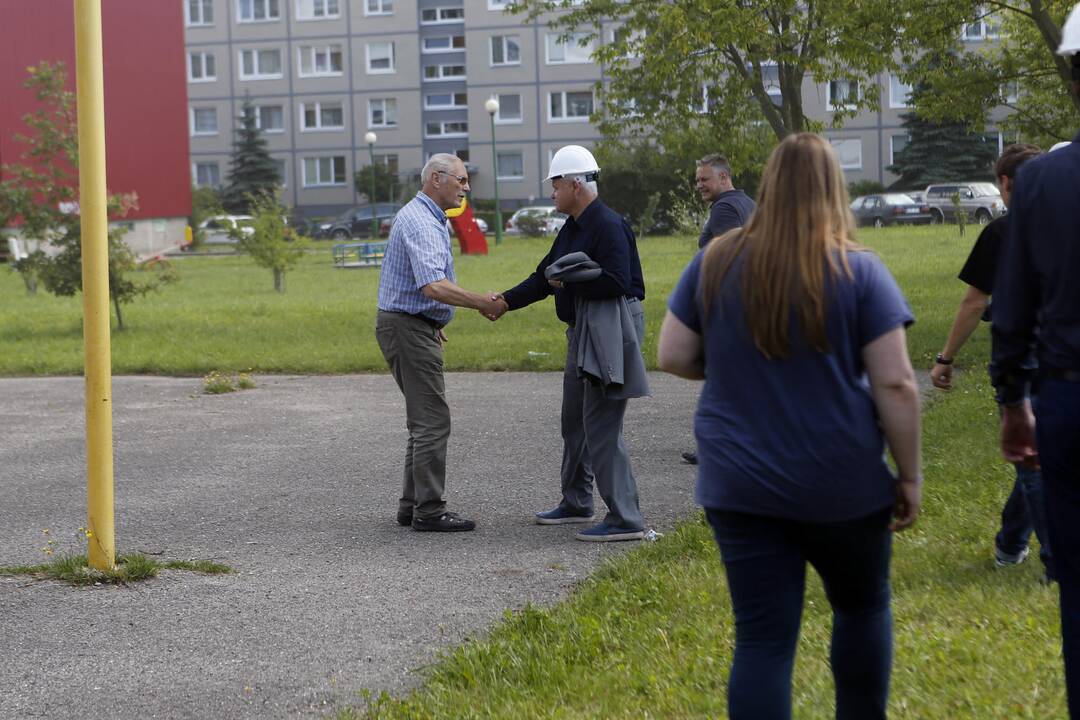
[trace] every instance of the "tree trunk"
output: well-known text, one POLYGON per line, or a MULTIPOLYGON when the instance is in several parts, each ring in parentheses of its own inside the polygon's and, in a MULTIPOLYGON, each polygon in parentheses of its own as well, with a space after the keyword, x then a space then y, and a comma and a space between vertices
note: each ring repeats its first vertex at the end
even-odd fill
POLYGON ((114 296, 113 301, 117 317, 118 325, 118 330, 123 330, 124 326, 122 318, 121 306, 118 298, 114 296))
POLYGON ((274 287, 277 292, 281 293, 285 292, 285 272, 279 268, 273 268, 274 283, 274 287))

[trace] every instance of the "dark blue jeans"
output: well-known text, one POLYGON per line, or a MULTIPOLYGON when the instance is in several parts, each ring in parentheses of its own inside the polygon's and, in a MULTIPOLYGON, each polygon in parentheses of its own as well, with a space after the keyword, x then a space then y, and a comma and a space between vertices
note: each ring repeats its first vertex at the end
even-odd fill
POLYGON ((729 680, 728 709, 731 720, 789 720, 791 716, 791 680, 804 600, 806 565, 811 564, 821 577, 834 614, 830 659, 836 690, 836 719, 841 720, 873 720, 885 717, 892 657, 892 622, 889 579, 892 535, 888 528, 890 508, 860 519, 833 523, 812 523, 706 509, 725 567, 735 617, 736 643, 729 680))
POLYGON ((1042 473, 1049 534, 1059 586, 1063 652, 1067 695, 1070 717, 1080 720, 1080 383, 1045 379, 1040 388, 1039 402, 1036 411, 1036 434, 1042 473))
POLYGON ((1014 556, 1027 548, 1033 530, 1040 543, 1040 557, 1049 578, 1056 579, 1047 528, 1046 510, 1043 495, 1043 481, 1039 470, 1022 464, 1016 464, 1016 479, 1012 490, 1001 512, 1001 527, 995 538, 996 545, 1003 552, 1014 556))

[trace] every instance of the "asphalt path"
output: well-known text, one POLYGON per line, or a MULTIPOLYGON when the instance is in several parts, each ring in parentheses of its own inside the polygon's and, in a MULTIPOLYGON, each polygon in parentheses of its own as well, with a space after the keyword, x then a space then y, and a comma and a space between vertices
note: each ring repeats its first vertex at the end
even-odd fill
MULTIPOLYGON (((76 587, 24 577, 0 577, 0 718, 268 718, 321 716, 359 701, 360 690, 402 692, 422 681, 422 669, 444 651, 491 628, 507 609, 558 602, 605 558, 637 543, 592 544, 573 540, 577 526, 545 527, 530 523, 533 512, 552 506, 558 499, 560 373, 453 373, 446 380, 454 425, 448 454, 448 505, 479 523, 473 533, 431 534, 400 527, 394 522, 406 435, 403 400, 389 375, 317 377, 259 376, 256 389, 218 396, 203 395, 199 378, 119 377, 113 383, 117 549, 142 552, 163 559, 213 559, 230 565, 237 572, 217 577, 170 570, 154 580, 123 586, 76 587)), ((85 437, 82 378, 0 379, 0 566, 44 562, 45 527, 60 551, 84 551, 78 528, 86 524, 85 437)), ((700 384, 652 373, 653 397, 630 401, 625 432, 647 524, 662 532, 693 512, 694 469, 679 462, 679 452, 691 448, 691 416, 700 384)))

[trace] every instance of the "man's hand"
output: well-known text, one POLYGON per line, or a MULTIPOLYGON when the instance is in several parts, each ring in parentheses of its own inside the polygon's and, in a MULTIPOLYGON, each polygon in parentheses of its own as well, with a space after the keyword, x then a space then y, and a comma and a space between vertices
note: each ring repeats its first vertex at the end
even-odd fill
POLYGON ((947 390, 951 389, 952 385, 952 377, 953 367, 951 364, 947 365, 936 362, 930 372, 930 377, 934 386, 940 389, 947 390))
POLYGON ((500 317, 509 309, 508 304, 500 293, 489 292, 485 297, 485 301, 479 309, 479 312, 490 320, 495 321, 500 317))
POLYGON ((1038 467, 1038 455, 1035 436, 1035 420, 1029 399, 1025 398, 1021 404, 1014 407, 1002 407, 1001 445, 1003 454, 1008 463, 1021 463, 1034 467, 1038 467))
POLYGON ((440 343, 445 344, 448 342, 448 338, 445 333, 441 327, 438 331, 438 336, 440 343))
POLYGON ((893 520, 888 528, 893 531, 902 531, 913 525, 917 518, 921 505, 921 479, 907 480, 902 478, 897 480, 895 491, 895 501, 893 509, 893 520))
POLYGON ((556 279, 548 279, 549 285, 556 289, 561 289, 564 287, 564 283, 560 280, 556 279))

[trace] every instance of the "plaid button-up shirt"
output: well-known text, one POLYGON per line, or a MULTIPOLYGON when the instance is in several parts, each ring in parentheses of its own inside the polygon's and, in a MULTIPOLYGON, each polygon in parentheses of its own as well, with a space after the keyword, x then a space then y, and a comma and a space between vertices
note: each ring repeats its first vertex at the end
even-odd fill
POLYGON ((391 230, 381 269, 377 306, 380 310, 424 316, 444 327, 453 317, 454 307, 426 297, 420 290, 423 286, 445 278, 455 282, 452 249, 446 215, 426 193, 418 192, 415 198, 398 211, 391 230))

